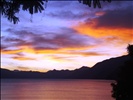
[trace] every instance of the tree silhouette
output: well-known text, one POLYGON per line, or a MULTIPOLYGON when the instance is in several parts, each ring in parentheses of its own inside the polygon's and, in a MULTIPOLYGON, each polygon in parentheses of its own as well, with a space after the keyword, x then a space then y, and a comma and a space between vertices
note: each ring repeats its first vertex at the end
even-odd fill
POLYGON ((130 56, 130 59, 127 61, 125 63, 121 68, 121 70, 119 74, 119 78, 115 81, 117 82, 111 84, 113 89, 112 92, 112 97, 113 97, 117 100, 133 100, 133 45, 129 45, 127 49, 128 51, 128 56, 130 56))
MULTIPOLYGON (((45 10, 44 2, 48 2, 48 0, 1 0, 1 9, 0 7, 1 11, 1 14, 11 22, 13 22, 15 24, 19 22, 19 19, 16 15, 17 12, 18 14, 21 9, 25 11, 27 11, 31 14, 37 13, 39 12, 43 12, 41 11, 45 10)), ((90 7, 91 7, 92 3, 94 8, 98 7, 101 8, 100 0, 78 0, 79 2, 87 5, 90 7)), ((105 1, 111 2, 111 0, 102 0, 105 1)), ((58 2, 60 2, 59 0, 58 2)))
MULTIPOLYGON (((79 2, 87 5, 90 7, 92 6, 92 3, 94 8, 98 7, 101 8, 101 3, 100 2, 101 0, 79 0, 79 2)), ((103 0, 105 2, 106 1, 111 2, 111 0, 103 0)))
POLYGON ((23 11, 27 11, 31 14, 41 12, 44 10, 44 6, 43 8, 44 2, 42 1, 46 1, 47 3, 47 0, 26 0, 28 1, 24 0, 2 0, 1 3, 1 14, 5 17, 10 21, 14 23, 14 24, 18 23, 19 19, 16 15, 16 13, 19 13, 20 9, 25 10, 23 11))

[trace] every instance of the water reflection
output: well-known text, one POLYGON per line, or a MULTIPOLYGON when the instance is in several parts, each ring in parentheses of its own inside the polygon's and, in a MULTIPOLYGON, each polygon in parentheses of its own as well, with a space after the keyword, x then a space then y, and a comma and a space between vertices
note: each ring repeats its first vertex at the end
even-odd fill
POLYGON ((113 81, 105 81, 87 80, 2 80, 2 84, 1 95, 2 100, 113 100, 113 98, 111 96, 111 88, 110 83, 113 81))

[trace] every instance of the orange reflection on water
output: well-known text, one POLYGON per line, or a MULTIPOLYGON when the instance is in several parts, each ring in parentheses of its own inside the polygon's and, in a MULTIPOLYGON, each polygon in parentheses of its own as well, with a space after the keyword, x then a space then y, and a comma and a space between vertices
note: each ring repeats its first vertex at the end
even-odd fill
POLYGON ((113 98, 111 96, 111 88, 110 83, 113 81, 106 81, 88 80, 2 80, 2 100, 113 100, 113 98))

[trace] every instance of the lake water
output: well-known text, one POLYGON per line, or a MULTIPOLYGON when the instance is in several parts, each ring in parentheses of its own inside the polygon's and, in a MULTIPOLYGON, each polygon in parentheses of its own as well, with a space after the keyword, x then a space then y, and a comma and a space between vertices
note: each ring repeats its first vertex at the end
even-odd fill
POLYGON ((111 96, 111 90, 112 88, 110 84, 113 81, 97 80, 23 80, 19 79, 19 80, 6 79, 2 79, 1 82, 1 100, 114 100, 111 96))

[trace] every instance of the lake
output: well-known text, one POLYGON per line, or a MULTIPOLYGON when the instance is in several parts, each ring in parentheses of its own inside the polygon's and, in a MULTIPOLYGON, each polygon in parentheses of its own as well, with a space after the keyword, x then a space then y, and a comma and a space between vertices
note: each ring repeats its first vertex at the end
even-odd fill
POLYGON ((1 82, 1 100, 114 100, 111 96, 111 90, 112 88, 110 84, 113 81, 101 80, 39 80, 33 80, 17 79, 19 80, 11 79, 2 79, 1 82))

